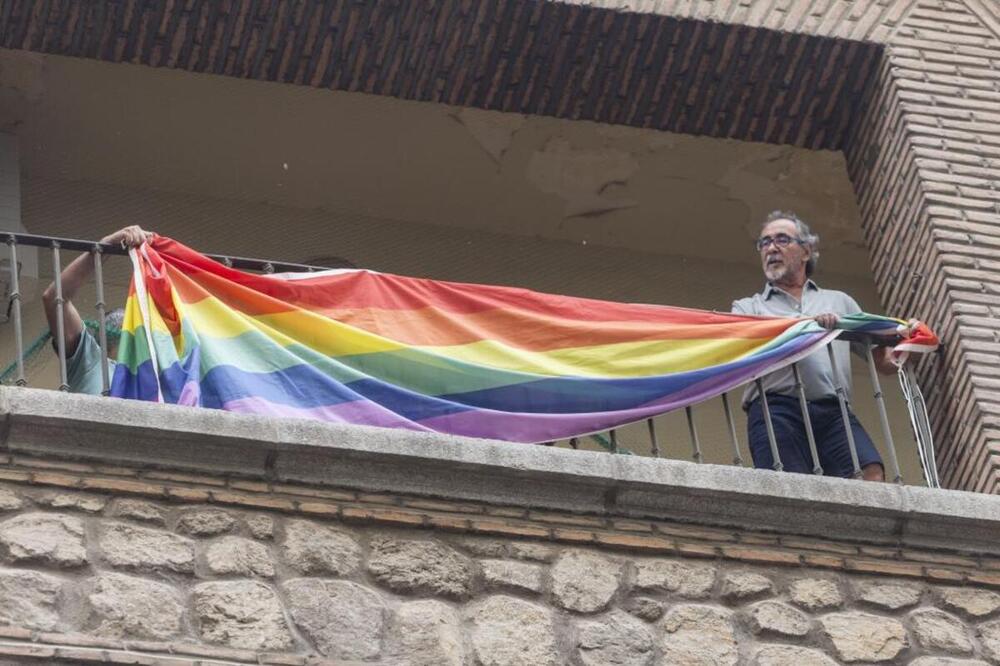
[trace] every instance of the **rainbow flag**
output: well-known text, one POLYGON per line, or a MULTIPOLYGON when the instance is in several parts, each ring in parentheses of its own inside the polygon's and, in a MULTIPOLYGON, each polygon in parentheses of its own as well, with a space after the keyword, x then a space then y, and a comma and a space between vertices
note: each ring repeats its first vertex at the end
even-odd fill
MULTIPOLYGON (((231 269, 172 240, 160 236, 133 253, 133 277, 111 393, 115 396, 274 416, 303 418, 525 442, 545 442, 602 431, 704 401, 813 353, 841 332, 824 330, 811 320, 745 316, 656 305, 618 303, 539 293, 524 289, 444 282, 356 270, 333 270, 314 273, 259 275, 231 269)), ((895 338, 901 320, 863 314, 842 318, 841 329, 895 338)), ((908 351, 933 350, 937 340, 926 327, 906 341, 908 351)))

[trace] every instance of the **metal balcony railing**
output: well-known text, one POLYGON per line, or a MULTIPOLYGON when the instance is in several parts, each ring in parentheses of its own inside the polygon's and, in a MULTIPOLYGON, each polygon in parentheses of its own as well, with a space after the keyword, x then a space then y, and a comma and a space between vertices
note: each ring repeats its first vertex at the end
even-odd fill
MULTIPOLYGON (((106 309, 102 262, 102 255, 128 255, 122 247, 96 242, 8 232, 0 232, 5 237, 10 259, 10 286, 8 317, 12 319, 15 351, 16 386, 28 386, 25 376, 22 307, 19 280, 18 248, 22 246, 48 249, 51 253, 56 299, 58 326, 53 334, 58 352, 60 390, 68 390, 64 334, 62 323, 64 308, 61 280, 61 250, 92 254, 96 292, 96 310, 102 361, 102 378, 103 394, 108 395, 110 383, 107 366, 106 309)), ((939 487, 930 426, 922 394, 911 373, 900 370, 899 379, 925 480, 930 487, 939 487)), ((903 482, 885 401, 872 351, 877 344, 886 344, 884 340, 877 341, 865 335, 845 332, 837 339, 862 343, 867 348, 866 363, 888 461, 887 477, 898 484, 903 482)), ((265 273, 327 270, 327 267, 259 259, 209 254, 210 258, 231 267, 265 273)), ((804 423, 814 474, 823 475, 809 413, 807 399, 798 364, 792 364, 795 388, 804 423)), ((784 470, 762 378, 754 380, 762 408, 775 470, 784 470)), ((838 385, 836 390, 841 416, 845 427, 855 478, 862 475, 857 448, 850 423, 846 388, 838 385)), ((739 467, 745 464, 728 394, 722 393, 719 398, 733 454, 732 462, 739 467)), ((692 406, 685 408, 692 459, 699 464, 705 462, 692 406)), ((613 454, 632 454, 619 444, 619 431, 613 429, 586 437, 613 454)), ((655 421, 651 418, 646 420, 651 456, 661 457, 662 449, 655 421)), ((837 359, 829 343, 827 349, 834 373, 837 377, 837 359)), ((565 443, 572 449, 580 448, 582 438, 571 438, 565 443)), ((698 405, 701 410, 712 401, 698 405)))

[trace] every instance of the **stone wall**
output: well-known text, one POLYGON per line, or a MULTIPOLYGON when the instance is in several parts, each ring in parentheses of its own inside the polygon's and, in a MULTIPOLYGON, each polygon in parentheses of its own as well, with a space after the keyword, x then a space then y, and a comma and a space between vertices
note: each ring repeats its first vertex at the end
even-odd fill
POLYGON ((74 663, 324 663, 538 665, 549 664, 820 664, 853 663, 1000 664, 1000 558, 957 550, 909 548, 654 520, 631 519, 206 476, 13 456, 0 469, 0 656, 74 663))
POLYGON ((6 663, 507 665, 570 664, 830 664, 837 663, 1000 664, 1000 497, 978 494, 426 434, 258 416, 0 386, 0 664, 6 663))

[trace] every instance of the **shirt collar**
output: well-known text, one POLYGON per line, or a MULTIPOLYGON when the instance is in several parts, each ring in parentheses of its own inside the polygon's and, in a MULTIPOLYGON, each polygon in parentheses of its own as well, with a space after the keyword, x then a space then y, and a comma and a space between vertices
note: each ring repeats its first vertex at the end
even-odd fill
MULTIPOLYGON (((762 292, 763 299, 768 300, 774 293, 787 293, 769 282, 767 282, 762 292)), ((804 286, 804 290, 810 290, 817 291, 820 289, 816 283, 811 279, 808 278, 804 286)))

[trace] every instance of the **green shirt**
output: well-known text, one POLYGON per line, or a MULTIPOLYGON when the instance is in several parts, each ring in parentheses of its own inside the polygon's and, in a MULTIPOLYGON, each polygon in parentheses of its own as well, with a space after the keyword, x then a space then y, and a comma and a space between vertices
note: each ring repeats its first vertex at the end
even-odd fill
MULTIPOLYGON (((70 392, 97 395, 101 395, 103 390, 101 371, 101 352, 99 344, 86 328, 82 333, 75 350, 67 359, 67 381, 70 392)), ((110 358, 107 360, 109 379, 113 375, 116 362, 110 358)))

